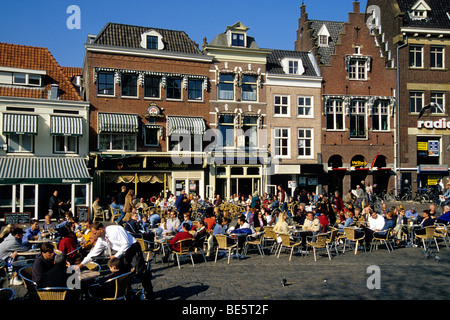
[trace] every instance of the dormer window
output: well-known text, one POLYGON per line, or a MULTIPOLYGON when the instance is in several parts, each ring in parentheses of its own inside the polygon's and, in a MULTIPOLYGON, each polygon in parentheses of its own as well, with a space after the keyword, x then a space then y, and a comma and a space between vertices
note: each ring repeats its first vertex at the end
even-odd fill
POLYGON ((305 70, 301 59, 284 58, 280 61, 283 68, 283 70, 286 74, 297 75, 301 75, 303 74, 305 70))
POLYGON ((329 46, 329 42, 330 34, 325 24, 320 28, 320 29, 318 33, 319 46, 324 47, 325 47, 329 46))
POLYGON ((162 35, 156 31, 154 30, 148 30, 148 31, 142 34, 141 37, 141 47, 145 49, 156 50, 163 50, 164 48, 164 44, 162 40, 162 35))
POLYGON ((426 19, 428 16, 428 12, 432 10, 431 9, 427 3, 423 0, 419 0, 411 9, 411 17, 413 20, 417 20, 426 19))
POLYGON ((244 34, 232 33, 232 46, 243 47, 245 46, 245 36, 244 34))

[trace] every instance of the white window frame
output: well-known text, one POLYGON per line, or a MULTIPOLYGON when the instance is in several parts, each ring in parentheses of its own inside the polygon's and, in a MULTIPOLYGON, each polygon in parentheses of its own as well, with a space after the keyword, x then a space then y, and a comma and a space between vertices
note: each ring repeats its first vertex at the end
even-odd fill
POLYGON ((133 134, 113 133, 100 133, 102 134, 98 134, 98 140, 97 138, 98 147, 99 151, 136 151, 137 149, 137 134, 133 134), (112 136, 114 135, 121 135, 122 137, 122 147, 124 146, 124 142, 123 141, 126 135, 127 136, 134 136, 135 141, 134 144, 135 148, 133 149, 123 149, 125 148, 119 149, 113 149, 112 146, 112 136), (109 148, 105 149, 100 149, 100 136, 107 136, 105 135, 109 135, 109 148))
POLYGON ((314 118, 314 97, 312 96, 297 96, 297 118, 314 118), (309 108, 310 110, 310 111, 308 115, 302 114, 299 113, 299 108, 303 108, 304 109, 309 108), (308 107, 306 104, 302 105, 300 105, 300 99, 304 99, 305 103, 306 101, 306 99, 310 99, 310 104, 308 107))
POLYGON ((183 78, 174 76, 175 77, 167 77, 166 82, 165 91, 166 89, 166 100, 171 101, 183 101, 184 92, 183 85, 183 78), (180 98, 167 97, 169 92, 168 89, 168 85, 169 79, 173 79, 181 81, 180 82, 180 98))
POLYGON ((349 80, 367 80, 367 72, 368 70, 367 59, 361 58, 350 58, 349 65, 348 76, 349 80))
POLYGON ((299 66, 299 61, 297 60, 290 60, 288 61, 289 67, 289 74, 298 74, 299 66))
POLYGON ((36 145, 35 147, 36 140, 34 135, 18 134, 13 134, 19 138, 19 142, 18 143, 19 149, 17 150, 11 150, 10 148, 11 144, 10 139, 11 141, 11 135, 8 135, 8 143, 7 152, 16 154, 17 153, 25 153, 30 154, 35 153, 36 145), (24 136, 31 136, 31 141, 32 149, 31 151, 25 150, 22 148, 23 144, 22 140, 24 136))
POLYGON ((13 75, 13 84, 16 85, 30 86, 37 87, 41 87, 42 85, 42 76, 37 74, 30 74, 26 73, 14 72, 13 75), (17 82, 15 80, 16 75, 21 75, 25 76, 25 83, 17 82), (30 76, 35 76, 39 78, 39 84, 34 84, 30 83, 30 76))
POLYGON ((160 133, 162 128, 160 125, 158 129, 155 125, 144 125, 143 128, 143 134, 144 142, 144 146, 149 147, 159 147, 160 145, 160 137, 161 137, 160 133), (148 144, 146 143, 147 139, 147 130, 150 129, 157 130, 157 144, 148 144))
POLYGON ((410 68, 423 69, 424 67, 424 46, 422 45, 418 45, 412 44, 414 45, 410 45, 409 52, 409 66, 410 68), (417 54, 420 53, 420 61, 421 65, 419 67, 418 64, 417 54), (411 55, 413 52, 414 56, 413 61, 411 59, 411 55))
MULTIPOLYGON (((352 100, 349 107, 349 124, 350 138, 351 140, 358 139, 367 139, 368 137, 367 108, 367 101, 361 100, 352 100), (364 117, 364 135, 363 137, 357 136, 352 136, 351 133, 351 127, 350 129, 352 115, 354 115, 357 119, 360 117, 364 117)), ((358 129, 359 121, 356 121, 357 128, 354 129, 358 129)))
MULTIPOLYGON (((297 128, 297 158, 300 159, 314 159, 314 129, 312 128, 297 128), (307 141, 308 139, 311 143, 310 150, 311 148, 311 154, 309 155, 300 155, 300 142, 303 141, 307 141), (304 131, 306 134, 306 131, 310 131, 310 138, 304 137, 300 138, 300 131, 304 131)), ((301 147, 305 150, 306 148, 305 146, 301 147)))
MULTIPOLYGON (((326 124, 326 131, 345 131, 346 122, 345 121, 345 114, 344 101, 341 99, 331 99, 327 101, 326 112, 326 118, 327 118, 330 113, 333 115, 333 129, 329 129, 326 124), (338 114, 342 114, 342 128, 337 129, 336 120, 338 114), (328 105, 331 101, 333 105, 328 105), (342 105, 337 105, 338 102, 342 103, 340 104, 342 105), (341 112, 336 112, 339 111, 341 112)), ((327 124, 327 120, 329 119, 325 119, 327 124)))
POLYGON ((431 47, 430 45, 430 68, 440 70, 445 69, 445 46, 436 46, 432 45, 431 47), (442 66, 440 67, 431 65, 432 59, 431 59, 434 54, 435 56, 435 62, 436 64, 438 54, 439 55, 442 55, 442 66), (433 51, 436 50, 442 50, 441 52, 437 51, 433 51))
POLYGON ((274 158, 283 159, 290 159, 291 157, 291 128, 289 127, 274 127, 273 130, 273 152, 274 158), (282 146, 278 147, 276 145, 276 140, 287 140, 287 145, 286 147, 282 146), (278 136, 277 133, 278 129, 282 134, 286 129, 287 135, 288 136, 278 136), (281 155, 281 152, 277 152, 282 150, 287 147, 287 155, 281 155))
POLYGON ((204 93, 203 95, 204 87, 204 81, 200 79, 188 79, 188 83, 187 92, 188 101, 193 102, 203 102, 204 98, 204 93), (191 81, 200 82, 201 84, 200 92, 201 94, 201 98, 199 99, 190 99, 189 97, 189 93, 191 89, 190 87, 190 83, 191 81))
POLYGON ((79 137, 75 136, 55 136, 57 135, 53 136, 53 152, 56 154, 76 154, 78 153, 79 143, 79 137), (64 138, 64 149, 65 150, 61 151, 56 150, 56 143, 57 145, 56 139, 58 139, 59 138, 64 138), (72 151, 68 150, 69 142, 69 138, 71 138, 75 139, 76 150, 74 151, 72 151))
POLYGON ((115 78, 114 72, 100 71, 97 74, 96 92, 97 96, 113 97, 116 95, 116 91, 115 78), (99 93, 98 85, 99 77, 100 74, 107 74, 112 75, 113 81, 113 93, 111 94, 99 93))
POLYGON ((438 108, 434 108, 432 112, 434 114, 443 115, 446 113, 445 106, 446 102, 445 101, 445 92, 432 91, 430 97, 430 102, 433 102, 439 104, 441 107, 443 112, 441 112, 438 108), (441 97, 437 98, 437 95, 441 95, 441 97), (441 100, 441 103, 438 102, 438 100, 441 100))
POLYGON ((425 95, 423 91, 410 91, 409 98, 409 113, 412 114, 419 114, 424 107, 425 106, 424 102, 425 98, 425 95), (416 101, 415 106, 415 110, 411 110, 411 100, 413 97, 413 95, 415 95, 414 98, 416 101), (419 109, 418 110, 417 100, 419 96, 419 94, 422 102, 422 103, 419 109))
MULTIPOLYGON (((220 101, 235 101, 236 97, 236 93, 235 82, 234 77, 236 76, 233 74, 226 73, 222 74, 221 74, 219 78, 219 83, 217 87, 217 99, 220 101), (232 84, 233 90, 233 98, 231 99, 221 99, 221 88, 220 90, 221 84, 232 84), (222 75, 231 75, 233 76, 233 80, 229 81, 221 81, 221 79, 222 75)), ((226 92, 228 92, 227 90, 226 92)))
POLYGON ((273 104, 274 102, 273 109, 273 113, 274 117, 287 117, 287 118, 291 117, 290 102, 290 95, 276 94, 275 94, 273 98, 273 104), (280 112, 282 113, 276 113, 275 108, 276 106, 280 107, 280 112), (281 98, 280 99, 280 103, 278 105, 276 102, 277 97, 281 98), (283 101, 283 98, 287 98, 287 104, 285 104, 281 101, 283 101), (281 112, 283 108, 286 108, 286 114, 284 114, 281 112))
POLYGON ((390 131, 390 102, 387 100, 376 100, 372 110, 372 130, 375 132, 386 132, 390 131), (382 124, 383 124, 382 117, 383 116, 387 116, 387 129, 382 129, 382 124), (375 122, 374 117, 376 114, 378 117, 378 127, 381 128, 381 129, 374 129, 373 124, 375 122))

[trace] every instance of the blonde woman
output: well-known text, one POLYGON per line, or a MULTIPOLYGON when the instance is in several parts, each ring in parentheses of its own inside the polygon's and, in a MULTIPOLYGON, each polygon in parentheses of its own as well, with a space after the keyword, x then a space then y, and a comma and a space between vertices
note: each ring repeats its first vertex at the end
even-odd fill
POLYGON ((287 221, 287 212, 284 211, 278 219, 274 227, 273 231, 277 233, 280 233, 289 234, 289 229, 287 221))

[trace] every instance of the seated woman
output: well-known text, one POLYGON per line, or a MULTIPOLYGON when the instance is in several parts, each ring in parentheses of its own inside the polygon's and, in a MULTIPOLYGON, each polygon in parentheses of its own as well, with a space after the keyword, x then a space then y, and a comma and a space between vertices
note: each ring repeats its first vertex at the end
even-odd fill
POLYGON ((75 235, 71 230, 69 226, 64 226, 58 230, 61 237, 61 239, 59 242, 58 246, 58 250, 60 251, 67 256, 67 259, 70 263, 74 257, 74 253, 73 253, 69 255, 69 253, 73 252, 77 247, 77 239, 75 235))

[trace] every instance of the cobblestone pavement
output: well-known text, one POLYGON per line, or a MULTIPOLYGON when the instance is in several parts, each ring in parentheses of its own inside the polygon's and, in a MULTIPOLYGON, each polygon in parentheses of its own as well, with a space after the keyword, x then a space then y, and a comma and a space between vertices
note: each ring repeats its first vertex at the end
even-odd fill
MULTIPOLYGON (((426 259, 422 247, 397 247, 390 255, 384 246, 373 252, 360 250, 357 255, 348 250, 343 254, 336 256, 330 261, 324 250, 315 263, 312 252, 304 257, 296 253, 289 262, 289 253, 282 252, 278 259, 273 253, 262 258, 256 250, 248 253, 248 257, 240 260, 232 258, 229 265, 225 256, 220 257, 217 262, 211 261, 204 262, 201 255, 195 255, 196 264, 193 268, 189 258, 182 261, 180 270, 173 262, 168 263, 152 262, 153 283, 155 296, 158 301, 209 301, 213 300, 230 301, 252 300, 257 301, 302 300, 446 300, 450 298, 450 250, 440 241, 440 253, 432 246, 433 250, 440 258, 439 263, 432 259, 426 259), (379 267, 380 289, 370 289, 367 284, 373 283, 373 272, 371 266, 379 267), (283 277, 288 281, 285 287, 280 284, 283 277)), ((11 287, 16 290, 16 300, 21 300, 26 292, 23 285, 11 287)), ((133 288, 139 288, 141 284, 134 284, 133 288)), ((422 208, 416 204, 418 212, 422 208)))

